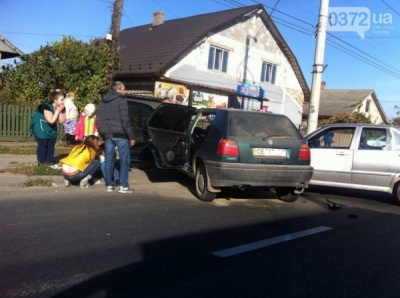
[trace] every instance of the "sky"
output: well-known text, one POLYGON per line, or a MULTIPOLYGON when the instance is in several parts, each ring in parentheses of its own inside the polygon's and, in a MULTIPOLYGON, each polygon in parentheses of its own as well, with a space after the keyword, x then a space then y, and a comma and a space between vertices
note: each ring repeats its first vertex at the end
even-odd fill
MULTIPOLYGON (((322 77, 327 89, 363 89, 374 90, 388 118, 397 117, 395 106, 400 106, 400 0, 324 0, 329 2, 330 15, 324 57, 325 68, 322 77)), ((108 32, 110 27, 113 0, 0 0, 0 34, 24 53, 36 52, 41 47, 61 40, 63 36, 70 36, 86 42, 94 38, 104 38, 108 32)), ((208 13, 252 5, 263 4, 296 57, 311 90, 311 85, 316 43, 315 35, 321 0, 198 0, 194 1, 184 0, 124 0, 121 30, 128 28, 152 23, 153 12, 164 11, 166 21, 201 14, 208 13)), ((2 60, 2 65, 7 64, 10 60, 2 60)))

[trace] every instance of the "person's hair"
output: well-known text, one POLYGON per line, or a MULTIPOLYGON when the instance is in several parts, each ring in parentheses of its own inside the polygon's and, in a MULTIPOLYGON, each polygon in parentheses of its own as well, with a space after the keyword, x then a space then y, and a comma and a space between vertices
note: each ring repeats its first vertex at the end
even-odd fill
POLYGON ((57 97, 62 96, 64 97, 64 93, 59 91, 50 91, 48 95, 47 102, 50 103, 54 103, 54 101, 57 97))
POLYGON ((96 158, 99 158, 99 148, 100 150, 99 143, 99 138, 93 135, 89 135, 91 136, 86 137, 84 141, 84 145, 89 148, 92 148, 96 153, 96 158))
POLYGON ((178 94, 179 95, 176 95, 175 99, 179 101, 184 101, 184 97, 178 94))
POLYGON ((67 97, 75 97, 75 93, 71 91, 67 93, 67 97))
POLYGON ((99 154, 101 155, 105 155, 105 144, 103 141, 103 143, 99 145, 99 154))
POLYGON ((112 86, 112 89, 117 91, 122 89, 122 86, 124 86, 124 83, 120 81, 115 81, 112 86))

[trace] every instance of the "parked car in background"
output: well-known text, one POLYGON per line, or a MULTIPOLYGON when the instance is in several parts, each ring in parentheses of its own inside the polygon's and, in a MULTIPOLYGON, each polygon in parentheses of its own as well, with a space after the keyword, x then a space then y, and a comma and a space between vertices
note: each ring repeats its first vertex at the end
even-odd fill
POLYGON ((315 170, 310 182, 310 185, 314 185, 338 187, 382 192, 391 193, 400 201, 400 128, 392 126, 383 125, 361 124, 347 124, 337 124, 325 125, 314 132, 306 136, 305 139, 311 149, 311 164, 315 170), (324 141, 325 136, 329 134, 333 136, 330 145, 324 141))
POLYGON ((156 165, 160 168, 178 169, 194 179, 196 193, 199 199, 205 201, 212 201, 223 188, 230 187, 241 189, 253 187, 274 188, 280 200, 293 202, 307 186, 312 174, 312 168, 310 164, 310 151, 298 130, 286 116, 265 112, 259 112, 231 109, 196 109, 192 107, 163 103, 153 112, 144 128, 144 140, 151 149, 155 158, 156 165))

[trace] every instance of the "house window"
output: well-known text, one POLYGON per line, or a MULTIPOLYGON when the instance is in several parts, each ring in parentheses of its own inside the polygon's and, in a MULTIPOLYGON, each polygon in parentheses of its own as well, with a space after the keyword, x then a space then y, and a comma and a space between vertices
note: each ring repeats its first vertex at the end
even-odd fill
POLYGON ((225 50, 211 46, 209 51, 208 68, 208 69, 226 73, 227 72, 228 54, 229 52, 225 50))
POLYGON ((265 62, 262 63, 261 82, 268 82, 272 84, 275 84, 276 75, 277 65, 265 62))
POLYGON ((368 100, 366 101, 365 112, 370 112, 370 100, 368 100))

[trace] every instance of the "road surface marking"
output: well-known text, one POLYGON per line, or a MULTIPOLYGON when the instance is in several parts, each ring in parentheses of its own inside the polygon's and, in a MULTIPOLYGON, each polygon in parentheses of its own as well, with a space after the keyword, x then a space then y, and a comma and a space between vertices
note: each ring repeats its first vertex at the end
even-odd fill
POLYGON ((217 251, 211 254, 221 257, 227 257, 239 254, 258 249, 266 247, 280 243, 300 238, 327 231, 333 229, 325 226, 321 226, 307 230, 301 231, 295 233, 287 234, 268 239, 263 240, 242 245, 217 251))

